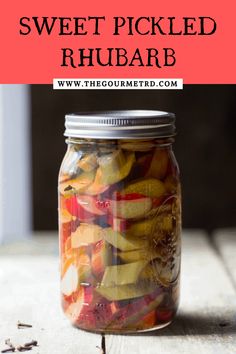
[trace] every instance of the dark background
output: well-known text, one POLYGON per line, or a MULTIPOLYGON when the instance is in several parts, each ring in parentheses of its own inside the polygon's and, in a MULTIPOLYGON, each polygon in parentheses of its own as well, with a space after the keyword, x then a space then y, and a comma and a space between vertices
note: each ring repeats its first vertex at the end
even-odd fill
POLYGON ((236 125, 236 85, 185 85, 183 90, 113 90, 68 90, 54 91, 51 85, 33 85, 31 89, 32 103, 32 153, 33 175, 33 217, 35 230, 52 230, 57 228, 57 177, 59 169, 66 147, 63 135, 64 131, 64 117, 66 113, 88 110, 133 109, 154 109, 165 110, 176 113, 178 134, 174 146, 174 150, 181 169, 183 200, 183 227, 188 228, 203 228, 211 232, 214 228, 236 226, 236 141, 235 137, 236 125))

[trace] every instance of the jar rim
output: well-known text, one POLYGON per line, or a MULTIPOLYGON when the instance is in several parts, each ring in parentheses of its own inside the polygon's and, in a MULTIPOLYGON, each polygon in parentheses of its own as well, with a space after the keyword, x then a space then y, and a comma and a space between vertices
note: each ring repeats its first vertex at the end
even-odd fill
POLYGON ((120 139, 125 138, 138 139, 160 137, 170 137, 175 135, 175 114, 168 112, 156 110, 111 110, 109 111, 89 111, 66 114, 65 119, 65 131, 64 135, 67 137, 82 138, 120 139))

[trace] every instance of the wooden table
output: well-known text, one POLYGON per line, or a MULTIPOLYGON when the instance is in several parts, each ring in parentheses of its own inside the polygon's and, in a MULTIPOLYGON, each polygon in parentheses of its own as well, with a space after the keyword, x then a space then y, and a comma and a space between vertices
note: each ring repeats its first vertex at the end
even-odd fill
POLYGON ((142 335, 108 335, 104 337, 79 330, 71 326, 61 311, 59 296, 59 269, 57 251, 57 240, 55 235, 44 235, 36 236, 27 242, 0 247, 0 350, 5 347, 4 343, 5 339, 10 338, 12 342, 22 344, 32 339, 36 339, 40 345, 32 350, 31 354, 99 354, 103 353, 110 354, 173 354, 177 353, 186 354, 228 354, 236 353, 236 231, 224 230, 215 233, 210 240, 204 232, 196 231, 185 231, 183 237, 182 278, 181 305, 175 321, 167 328, 142 335), (17 329, 17 320, 32 324, 33 328, 23 329, 17 329))

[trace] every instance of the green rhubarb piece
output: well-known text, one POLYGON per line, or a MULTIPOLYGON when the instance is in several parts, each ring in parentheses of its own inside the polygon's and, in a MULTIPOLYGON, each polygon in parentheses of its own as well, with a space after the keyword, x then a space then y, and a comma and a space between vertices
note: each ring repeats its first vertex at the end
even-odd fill
POLYGON ((148 171, 146 176, 149 177, 153 177, 159 179, 163 179, 165 176, 167 171, 169 158, 167 150, 163 149, 157 148, 154 154, 151 162, 150 167, 148 171))
POLYGON ((168 232, 172 230, 173 226, 173 218, 171 214, 167 215, 162 215, 159 217, 160 221, 160 226, 162 230, 168 232))
POLYGON ((97 292, 108 300, 111 301, 117 301, 135 298, 143 296, 148 294, 154 291, 156 287, 156 285, 151 283, 144 282, 144 283, 141 282, 137 284, 120 285, 122 286, 107 287, 101 286, 96 288, 96 292, 97 292))
POLYGON ((61 172, 63 174, 67 174, 65 175, 71 176, 77 173, 78 169, 77 167, 77 163, 78 159, 80 159, 82 155, 82 151, 76 152, 73 148, 69 148, 67 151, 62 163, 61 172))
POLYGON ((123 166, 125 164, 126 160, 124 153, 123 154, 122 150, 117 150, 109 154, 105 154, 102 156, 98 158, 98 163, 100 167, 103 174, 114 174, 114 172, 118 172, 122 165, 123 166))
POLYGON ((97 167, 97 154, 95 153, 90 153, 92 154, 85 155, 82 159, 78 161, 78 165, 83 171, 88 172, 92 171, 93 170, 97 167))
POLYGON ((125 156, 120 149, 115 155, 111 154, 108 155, 109 157, 104 156, 104 157, 99 158, 99 167, 91 172, 85 172, 88 173, 93 173, 94 175, 93 180, 88 184, 81 187, 78 192, 80 193, 84 193, 88 195, 95 195, 103 193, 104 191, 108 189, 110 184, 113 184, 118 182, 125 178, 129 173, 135 161, 135 153, 127 153, 125 156), (125 157, 123 165, 118 165, 122 162, 125 157), (112 158, 114 160, 112 163, 112 158), (122 156, 119 155, 122 154, 122 156))
POLYGON ((137 262, 126 264, 121 265, 107 266, 104 273, 103 278, 100 285, 106 288, 109 287, 113 287, 121 285, 131 284, 135 284, 137 281, 140 274, 145 267, 148 263, 148 261, 143 260, 137 262))
POLYGON ((158 198, 164 195, 166 191, 164 183, 157 179, 153 178, 146 178, 144 179, 130 183, 122 192, 121 190, 121 194, 126 194, 137 193, 142 194, 151 198, 158 198))
POLYGON ((146 248, 148 246, 148 242, 147 240, 137 239, 131 239, 127 238, 122 234, 116 231, 115 231, 111 228, 107 228, 103 229, 104 233, 104 237, 106 241, 116 248, 117 248, 122 251, 128 251, 137 250, 142 248, 146 248))
POLYGON ((151 234, 153 229, 155 225, 155 220, 154 218, 152 219, 148 219, 133 223, 129 228, 126 233, 128 237, 129 236, 136 237, 147 236, 151 234))
POLYGON ((161 256, 156 250, 155 252, 147 249, 139 249, 141 250, 136 250, 123 252, 119 252, 118 255, 121 259, 123 261, 126 263, 137 262, 135 261, 143 260, 150 261, 158 257, 159 258, 161 258, 161 256))
POLYGON ((120 149, 112 154, 106 155, 98 159, 99 164, 99 168, 101 172, 101 176, 100 181, 101 184, 108 184, 108 185, 116 183, 122 180, 127 177, 135 161, 135 154, 132 152, 130 152, 125 155, 123 153, 120 149))
POLYGON ((152 206, 152 202, 151 198, 146 197, 133 200, 117 200, 111 201, 111 211, 113 215, 119 218, 126 219, 141 218, 143 217, 151 210, 152 206))
POLYGON ((144 236, 153 237, 157 239, 162 236, 163 231, 167 232, 172 230, 173 224, 172 215, 162 215, 162 214, 150 219, 144 220, 137 222, 133 223, 128 230, 127 229, 126 235, 132 237, 139 237, 144 236))
POLYGON ((71 190, 73 190, 79 193, 81 192, 91 184, 93 183, 95 176, 95 171, 92 171, 88 172, 83 172, 76 177, 76 178, 68 180, 69 181, 64 182, 59 185, 59 189, 62 194, 66 194, 67 193, 71 190))
MULTIPOLYGON (((80 193, 84 193, 87 195, 97 195, 102 193, 109 188, 109 185, 103 184, 101 181, 101 176, 102 176, 100 168, 94 171, 96 171, 95 177, 93 182, 87 186, 84 186, 86 187, 80 189, 80 193)), ((94 172, 93 170, 92 172, 94 172)))

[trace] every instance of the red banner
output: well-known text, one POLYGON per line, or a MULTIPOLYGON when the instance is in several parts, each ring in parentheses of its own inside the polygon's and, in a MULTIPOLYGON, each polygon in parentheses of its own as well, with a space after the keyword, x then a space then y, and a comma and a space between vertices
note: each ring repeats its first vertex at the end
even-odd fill
POLYGON ((236 83, 236 72, 235 67, 236 55, 233 0, 227 0, 222 2, 199 0, 193 3, 188 0, 178 1, 159 2, 155 0, 145 2, 121 0, 116 2, 108 1, 80 2, 73 0, 69 2, 53 2, 42 0, 38 2, 23 0, 19 2, 6 2, 1 13, 1 50, 0 83, 52 83, 53 78, 182 78, 185 84, 196 83, 210 83, 214 84, 227 83, 236 83))

